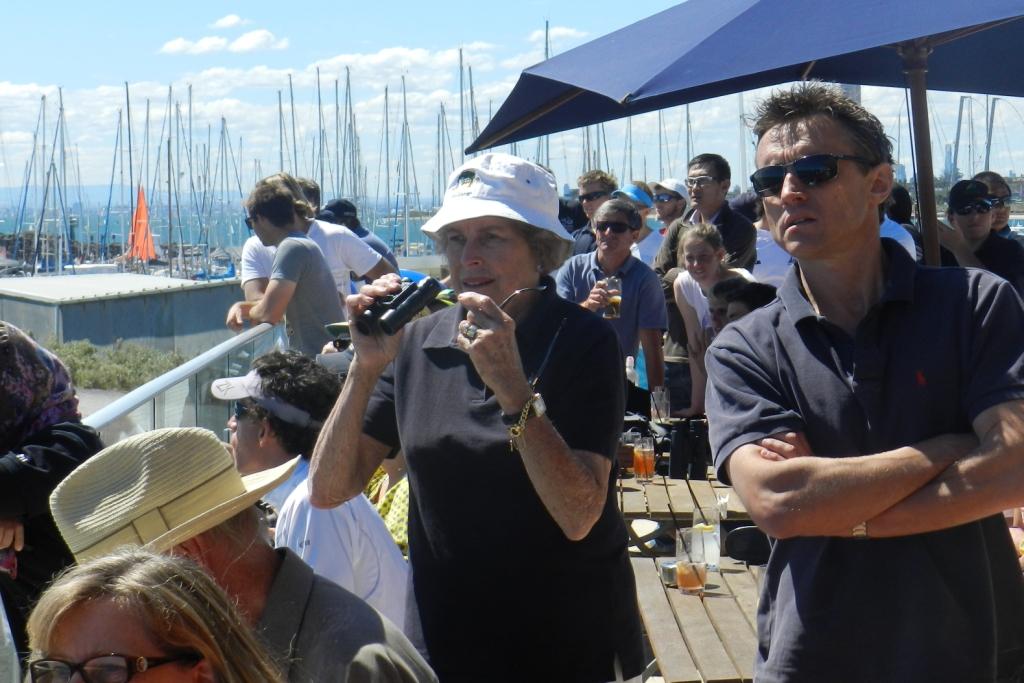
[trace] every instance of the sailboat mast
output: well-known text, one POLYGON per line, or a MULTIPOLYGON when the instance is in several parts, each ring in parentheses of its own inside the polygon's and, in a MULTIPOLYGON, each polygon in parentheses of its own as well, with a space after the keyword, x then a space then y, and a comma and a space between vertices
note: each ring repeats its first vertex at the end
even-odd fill
POLYGON ((464 87, 463 50, 460 46, 459 51, 459 94, 460 102, 459 106, 460 114, 460 151, 461 159, 460 164, 465 161, 465 122, 464 99, 464 87))
POLYGON ((320 187, 324 189, 324 154, 325 150, 324 139, 324 124, 321 94, 320 71, 319 67, 316 67, 317 100, 318 120, 318 174, 320 187))
MULTIPOLYGON (((1002 98, 997 97, 992 97, 988 109, 988 119, 986 133, 984 171, 990 171, 990 155, 996 105, 1002 98)), ((986 100, 989 100, 989 96, 986 94, 986 100)))
POLYGON ((739 184, 741 192, 746 189, 748 181, 748 142, 747 131, 744 116, 744 103, 743 92, 737 93, 738 117, 738 129, 740 150, 740 169, 739 184))
POLYGON ((689 160, 693 158, 692 149, 692 134, 690 112, 690 108, 689 104, 685 104, 685 134, 686 142, 685 140, 686 152, 686 163, 689 163, 689 160))
POLYGON ((284 154, 285 140, 284 134, 285 128, 284 121, 282 97, 282 91, 278 89, 279 113, 279 168, 280 172, 285 172, 285 158, 284 154))
POLYGON ((386 203, 386 207, 385 216, 387 217, 388 227, 391 227, 391 208, 390 185, 390 159, 389 136, 389 103, 388 86, 385 86, 384 95, 384 136, 385 158, 385 179, 386 187, 385 191, 386 203))
MULTIPOLYGON (((168 251, 173 244, 174 240, 172 202, 172 172, 171 139, 169 134, 166 142, 167 152, 167 212, 168 228, 167 237, 168 251)), ((179 268, 179 274, 184 274, 183 245, 179 240, 178 254, 179 268)), ((173 276, 173 262, 168 255, 168 275, 173 276)))
POLYGON ((130 108, 130 96, 128 82, 125 82, 126 104, 127 139, 128 155, 129 193, 130 212, 129 213, 129 221, 133 221, 135 209, 134 196, 135 189, 133 171, 132 140, 131 111, 130 108))
POLYGON ((402 152, 403 168, 402 172, 403 186, 403 205, 404 235, 403 252, 405 256, 409 255, 410 228, 409 223, 409 156, 411 148, 411 142, 409 138, 409 129, 407 113, 406 87, 404 74, 402 80, 403 131, 402 136, 403 145, 402 152))
MULTIPOLYGON (((550 169, 550 143, 549 136, 545 135, 543 139, 544 151, 543 164, 550 169)), ((545 20, 545 60, 550 59, 549 21, 545 20)))
POLYGON ((334 83, 335 107, 335 184, 334 193, 337 198, 343 196, 342 158, 342 146, 341 144, 342 136, 339 93, 339 80, 335 78, 334 83))
POLYGON ((293 176, 298 176, 297 159, 298 153, 298 149, 296 131, 296 120, 294 98, 292 75, 289 72, 288 77, 291 113, 292 139, 292 164, 293 176))

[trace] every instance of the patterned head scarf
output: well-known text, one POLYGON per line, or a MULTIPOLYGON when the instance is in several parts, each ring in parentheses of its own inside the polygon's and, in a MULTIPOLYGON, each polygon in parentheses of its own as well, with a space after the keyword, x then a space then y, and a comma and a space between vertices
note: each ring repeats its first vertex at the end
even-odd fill
POLYGON ((78 402, 69 372, 61 361, 19 329, 8 323, 0 321, 0 454, 14 449, 29 436, 45 428, 61 422, 79 420, 78 402))

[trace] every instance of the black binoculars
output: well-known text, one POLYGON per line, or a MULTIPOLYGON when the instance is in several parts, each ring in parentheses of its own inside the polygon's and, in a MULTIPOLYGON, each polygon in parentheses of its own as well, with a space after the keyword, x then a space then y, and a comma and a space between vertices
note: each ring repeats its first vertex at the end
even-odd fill
POLYGON ((355 320, 355 325, 359 332, 364 335, 395 334, 433 300, 443 288, 440 282, 434 278, 428 276, 415 283, 407 278, 402 278, 400 291, 377 300, 355 320))

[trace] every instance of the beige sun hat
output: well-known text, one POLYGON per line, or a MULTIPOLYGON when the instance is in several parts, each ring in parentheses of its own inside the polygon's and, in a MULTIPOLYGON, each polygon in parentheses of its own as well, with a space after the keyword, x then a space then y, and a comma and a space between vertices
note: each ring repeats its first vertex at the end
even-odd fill
POLYGON ((172 428, 155 430, 129 437, 101 451, 78 467, 62 481, 50 496, 50 506, 55 522, 69 548, 79 562, 104 554, 122 545, 141 545, 160 553, 214 527, 255 503, 261 496, 286 480, 297 464, 298 458, 273 468, 245 476, 240 475, 226 446, 209 430, 197 428, 172 428))

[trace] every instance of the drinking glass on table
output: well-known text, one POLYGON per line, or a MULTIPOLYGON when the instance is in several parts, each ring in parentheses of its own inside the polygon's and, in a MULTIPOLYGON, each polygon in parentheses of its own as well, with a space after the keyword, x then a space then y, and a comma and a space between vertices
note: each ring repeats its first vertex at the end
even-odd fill
POLYGON ((623 432, 620 437, 620 454, 618 458, 618 463, 624 474, 633 474, 633 468, 635 457, 635 450, 636 442, 640 435, 633 432, 623 432))
POLYGON ((654 447, 654 439, 651 437, 639 437, 634 445, 634 464, 633 462, 634 473, 637 481, 644 483, 652 481, 653 477, 655 464, 654 447))
POLYGON ((611 276, 604 279, 604 287, 609 292, 608 303, 604 310, 603 317, 607 319, 616 319, 620 317, 621 294, 622 286, 621 278, 615 276, 611 276))
POLYGON ((707 567, 705 555, 705 542, 707 537, 702 530, 691 528, 678 529, 677 536, 676 561, 676 573, 677 585, 681 592, 688 594, 702 594, 705 587, 707 572, 707 567))
POLYGON ((708 571, 718 571, 720 558, 720 546, 721 532, 720 513, 716 500, 716 505, 703 509, 703 520, 694 519, 693 530, 704 534, 704 557, 708 571))
POLYGON ((651 388, 651 419, 656 422, 664 421, 669 418, 669 393, 667 387, 661 386, 651 388))

